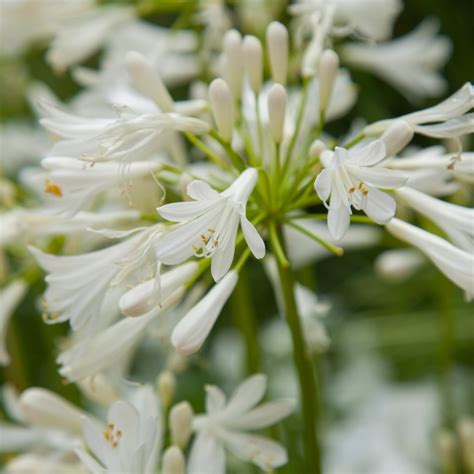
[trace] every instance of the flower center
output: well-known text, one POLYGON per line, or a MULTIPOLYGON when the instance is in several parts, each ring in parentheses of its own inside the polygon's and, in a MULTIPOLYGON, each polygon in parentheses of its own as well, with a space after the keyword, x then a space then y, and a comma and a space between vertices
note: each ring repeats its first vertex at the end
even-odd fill
POLYGON ((118 443, 120 440, 122 436, 122 432, 120 429, 116 429, 116 428, 114 424, 115 423, 109 422, 106 427, 103 431, 103 435, 108 444, 110 444, 113 448, 117 447, 118 443))
POLYGON ((200 236, 201 245, 193 244, 192 246, 194 250, 194 255, 199 258, 212 256, 217 249, 219 245, 219 238, 214 228, 208 228, 206 232, 202 233, 200 236))

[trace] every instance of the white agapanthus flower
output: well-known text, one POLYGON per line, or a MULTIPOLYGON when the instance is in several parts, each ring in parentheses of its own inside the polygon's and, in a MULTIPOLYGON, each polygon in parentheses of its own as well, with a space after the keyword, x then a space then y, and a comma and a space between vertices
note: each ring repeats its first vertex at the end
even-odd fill
POLYGON ((86 445, 91 454, 83 448, 77 448, 76 452, 82 462, 92 474, 116 474, 114 473, 133 474, 141 473, 146 474, 154 472, 160 449, 162 432, 160 406, 159 401, 150 386, 137 387, 131 401, 120 400, 115 402, 109 409, 105 428, 99 425, 96 421, 84 416, 82 420, 83 434, 86 445))
POLYGON ((350 225, 351 207, 365 212, 371 219, 380 224, 386 224, 395 214, 396 204, 394 199, 388 194, 379 190, 378 188, 398 188, 404 185, 406 181, 406 176, 378 165, 385 157, 385 144, 379 140, 361 148, 351 151, 337 146, 334 152, 324 151, 322 159, 326 168, 317 176, 314 186, 319 197, 325 202, 329 200, 328 211, 328 228, 335 239, 341 239, 350 225))
POLYGON ((396 191, 396 196, 413 209, 429 218, 446 233, 450 240, 456 245, 467 252, 474 253, 474 209, 461 206, 437 199, 409 187, 402 187, 396 191))
POLYGON ((26 293, 28 286, 23 280, 18 279, 13 281, 8 285, 0 289, 0 309, 1 307, 0 316, 0 365, 6 365, 10 362, 10 357, 7 351, 6 344, 6 334, 8 327, 8 323, 16 308, 26 293))
POLYGON ((401 240, 406 242, 417 248, 427 256, 438 268, 443 273, 452 281, 466 292, 466 296, 470 299, 474 296, 474 276, 473 272, 474 264, 474 256, 469 252, 462 250, 440 237, 396 218, 390 221, 386 226, 387 230, 401 240))
POLYGON ((283 446, 272 440, 247 432, 264 428, 274 424, 289 415, 294 410, 294 403, 290 400, 281 400, 257 405, 262 399, 266 389, 267 381, 264 375, 258 374, 249 378, 237 387, 230 399, 226 400, 225 394, 216 386, 206 386, 206 415, 195 416, 193 426, 196 436, 191 449, 188 464, 188 472, 195 473, 222 474, 226 472, 225 449, 229 450, 239 458, 253 463, 267 471, 287 463, 287 454, 283 446))
MULTIPOLYGON (((420 98, 436 96, 440 95, 446 87, 446 82, 438 71, 446 62, 451 52, 451 43, 448 38, 435 35, 438 31, 438 25, 436 21, 426 20, 412 32, 404 36, 388 42, 375 44, 355 43, 349 43, 342 46, 341 56, 346 63, 352 66, 368 70, 392 85, 409 98, 420 98)), ((378 8, 371 8, 374 14, 378 16, 378 8)))
POLYGON ((188 185, 187 193, 195 201, 168 204, 158 208, 159 214, 165 219, 179 223, 165 234, 161 240, 157 250, 157 258, 162 262, 168 265, 174 265, 183 262, 192 256, 212 258, 211 270, 214 279, 218 281, 227 273, 233 261, 237 232, 240 224, 245 240, 256 258, 262 258, 265 253, 265 244, 252 223, 246 218, 246 207, 248 199, 256 184, 258 176, 257 170, 250 168, 242 173, 224 192, 218 193, 203 181, 195 180, 188 185))

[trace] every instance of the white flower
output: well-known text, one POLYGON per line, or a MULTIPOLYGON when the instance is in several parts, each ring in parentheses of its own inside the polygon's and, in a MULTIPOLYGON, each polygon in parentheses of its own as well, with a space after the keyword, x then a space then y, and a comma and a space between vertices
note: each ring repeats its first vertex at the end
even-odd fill
POLYGON ((163 236, 157 250, 157 259, 168 265, 174 265, 182 262, 194 255, 198 257, 212 257, 211 272, 216 282, 225 275, 231 266, 234 257, 236 236, 240 222, 245 240, 256 258, 262 258, 265 253, 265 244, 253 225, 246 217, 246 207, 247 201, 257 181, 258 173, 254 168, 248 168, 224 192, 219 193, 213 189, 205 182, 198 180, 192 181, 187 188, 187 193, 194 201, 168 204, 157 209, 159 213, 165 219, 180 223, 163 236))
POLYGON ((174 346, 178 352, 186 355, 194 353, 201 347, 216 321, 224 305, 232 293, 238 281, 238 273, 235 271, 230 271, 189 311, 177 325, 172 333, 171 340, 174 346))
POLYGON ((140 270, 144 272, 154 270, 152 248, 162 232, 162 225, 158 225, 145 228, 137 229, 136 234, 124 241, 112 246, 85 254, 72 256, 59 256, 47 254, 33 247, 29 248, 43 269, 48 272, 46 279, 48 286, 44 296, 46 311, 51 314, 47 322, 56 323, 69 320, 73 330, 81 330, 92 331, 96 326, 106 293, 112 284, 117 284, 133 271, 140 270))
POLYGON ((394 218, 385 226, 391 233, 400 239, 416 247, 428 257, 438 268, 443 273, 452 281, 466 292, 467 297, 470 298, 474 295, 474 257, 471 253, 461 250, 442 238, 421 229, 398 219, 394 218))
POLYGON ((114 5, 107 5, 109 6, 97 7, 79 15, 70 17, 58 30, 53 40, 46 56, 49 63, 58 71, 62 72, 72 65, 84 60, 98 50, 110 34, 114 32, 119 27, 131 20, 135 18, 135 11, 133 7, 114 5))
POLYGON ((352 150, 336 147, 335 152, 323 152, 323 164, 327 167, 317 177, 314 186, 319 197, 325 202, 330 198, 328 217, 328 228, 335 239, 341 239, 350 225, 351 206, 358 210, 363 210, 371 219, 380 224, 386 224, 394 215, 396 207, 395 200, 388 194, 382 192, 377 188, 398 188, 405 184, 406 178, 398 173, 376 165, 385 158, 385 144, 378 140, 362 148, 352 150))
POLYGON ((422 255, 414 249, 408 248, 402 248, 400 249, 394 249, 385 251, 378 256, 374 264, 377 274, 381 276, 388 281, 392 281, 397 282, 406 280, 410 277, 422 266, 424 259, 422 255))
POLYGON ((197 416, 194 421, 194 430, 198 433, 192 446, 188 464, 188 472, 193 473, 222 474, 226 471, 224 447, 228 449, 239 458, 252 462, 266 471, 270 471, 275 467, 279 467, 287 462, 287 455, 285 449, 278 443, 273 440, 245 432, 267 427, 287 416, 293 411, 294 403, 290 400, 284 400, 269 402, 256 406, 264 396, 267 383, 265 375, 258 374, 251 377, 238 386, 228 402, 224 393, 217 386, 206 386, 206 415, 197 416))
POLYGON ((403 187, 396 191, 396 196, 411 207, 430 219, 447 234, 450 240, 457 246, 470 253, 474 253, 474 209, 469 208, 457 205, 437 199, 409 187, 403 187))
MULTIPOLYGON (((424 130, 418 125, 429 123, 442 122, 446 122, 457 117, 460 117, 474 107, 474 85, 467 83, 455 93, 440 103, 436 105, 423 110, 407 114, 400 117, 413 127, 415 131, 424 130)), ((368 135, 378 134, 384 132, 396 119, 389 119, 376 122, 365 127, 364 132, 368 135)))
POLYGON ((88 206, 97 195, 114 188, 123 187, 125 191, 132 188, 135 180, 147 176, 151 177, 153 172, 159 169, 160 163, 156 161, 132 162, 126 168, 120 163, 96 163, 92 166, 88 163, 74 158, 51 157, 43 159, 41 163, 46 172, 38 173, 29 178, 29 182, 43 192, 47 199, 48 209, 55 213, 67 216, 73 216, 82 209, 88 206))
MULTIPOLYGON (((413 31, 407 35, 388 42, 372 45, 353 43, 342 45, 341 56, 348 64, 369 70, 396 88, 408 98, 422 98, 440 95, 446 87, 446 83, 438 71, 448 59, 451 49, 451 42, 445 37, 436 35, 439 26, 436 21, 426 20, 413 31)), ((374 13, 377 13, 378 8, 373 8, 374 13)))
POLYGON ((85 117, 65 112, 45 102, 41 104, 45 117, 39 121, 45 128, 64 139, 57 143, 52 150, 53 156, 64 156, 80 158, 87 161, 134 160, 147 159, 163 146, 167 132, 180 131, 187 131, 197 134, 207 133, 210 125, 196 118, 182 116, 176 113, 163 113, 159 112, 143 114, 135 112, 127 108, 119 109, 119 119, 85 117))
POLYGON ((28 288, 27 284, 22 280, 14 280, 7 286, 0 290, 0 365, 7 365, 10 361, 10 357, 7 351, 6 344, 6 334, 9 321, 16 308, 23 298, 28 288))
POLYGON ((150 386, 144 386, 136 389, 137 392, 132 403, 124 400, 116 401, 109 409, 105 429, 96 422, 86 417, 82 418, 83 435, 88 448, 93 456, 81 448, 76 449, 77 454, 82 462, 92 474, 136 474, 140 473, 147 474, 154 472, 161 441, 161 423, 159 409, 159 402, 150 386))

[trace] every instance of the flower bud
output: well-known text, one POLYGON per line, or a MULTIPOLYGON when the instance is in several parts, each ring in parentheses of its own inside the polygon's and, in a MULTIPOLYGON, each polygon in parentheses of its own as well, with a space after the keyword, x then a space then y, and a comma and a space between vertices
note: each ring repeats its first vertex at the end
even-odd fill
POLYGON ((397 120, 393 122, 380 138, 384 142, 386 146, 386 156, 389 157, 393 156, 402 150, 411 140, 413 138, 414 132, 412 128, 406 121, 402 120, 397 120))
POLYGON ((162 112, 172 112, 175 107, 174 102, 171 96, 157 71, 155 71, 147 59, 142 55, 136 52, 132 51, 127 53, 126 60, 127 69, 133 81, 135 88, 140 92, 149 97, 155 102, 162 112))
POLYGON ((326 112, 328 106, 330 101, 335 82, 337 75, 339 64, 339 59, 336 53, 332 50, 323 50, 319 64, 319 87, 320 109, 321 112, 326 112))
POLYGON ((464 465, 469 472, 474 471, 474 421, 472 418, 464 417, 458 421, 457 426, 457 431, 460 441, 461 449, 461 453, 464 465))
POLYGON ((243 62, 242 39, 240 33, 236 30, 233 29, 226 32, 223 42, 223 51, 224 55, 222 69, 223 67, 223 76, 231 91, 234 99, 238 99, 241 95, 243 70, 243 62))
POLYGON ((439 432, 437 441, 438 447, 439 458, 440 462, 443 472, 456 472, 457 457, 456 450, 456 443, 454 435, 449 431, 445 431, 439 432))
POLYGON ((278 83, 286 85, 288 64, 288 51, 289 45, 288 32, 285 26, 279 22, 273 21, 268 27, 266 33, 267 43, 273 80, 278 83))
POLYGON ((375 271, 381 276, 388 281, 404 281, 413 275, 424 263, 424 259, 422 255, 416 251, 408 248, 409 249, 398 249, 388 250, 380 254, 375 261, 375 271))
POLYGON ((323 151, 327 149, 326 144, 322 141, 318 139, 316 139, 311 145, 309 149, 309 156, 311 159, 315 159, 319 157, 323 151))
POLYGON ((172 343, 178 352, 182 354, 189 355, 199 350, 212 328, 223 307, 232 293, 238 281, 238 273, 235 271, 230 271, 189 311, 177 325, 173 331, 171 338, 172 343))
POLYGON ((197 262, 189 262, 175 267, 161 276, 159 282, 154 278, 146 281, 125 292, 119 300, 119 307, 123 314, 127 316, 133 317, 145 315, 157 305, 168 306, 167 299, 183 286, 185 282, 191 278, 198 268, 197 262))
POLYGON ((171 446, 167 448, 163 455, 162 474, 185 474, 185 459, 183 454, 179 447, 175 446, 171 446))
POLYGON ((268 95, 268 111, 271 133, 274 141, 279 144, 283 139, 283 134, 286 110, 287 96, 285 88, 280 84, 274 84, 271 88, 268 95))
POLYGON ((164 407, 166 408, 170 406, 175 394, 176 386, 176 379, 174 375, 171 371, 166 370, 160 373, 158 380, 158 390, 161 401, 164 407))
POLYGON ((169 417, 169 421, 172 443, 184 450, 188 442, 192 432, 193 410, 188 402, 184 401, 174 406, 171 410, 169 417))
POLYGON ((243 41, 244 63, 247 77, 251 88, 255 94, 259 93, 262 85, 263 77, 263 55, 262 46, 258 38, 248 34, 243 41))
POLYGON ((234 122, 234 111, 233 98, 230 90, 224 79, 218 78, 211 82, 209 89, 209 96, 214 119, 220 134, 226 142, 231 142, 234 122))
POLYGON ((29 388, 22 393, 19 400, 21 413, 26 421, 33 425, 48 428, 55 428, 72 433, 81 433, 82 429, 81 424, 81 417, 85 414, 69 402, 61 397, 50 391, 42 388, 29 388))

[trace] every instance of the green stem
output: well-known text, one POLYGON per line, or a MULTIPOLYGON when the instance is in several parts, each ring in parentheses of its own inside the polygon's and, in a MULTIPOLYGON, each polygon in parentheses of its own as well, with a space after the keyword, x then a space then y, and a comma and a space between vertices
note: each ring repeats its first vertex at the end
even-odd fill
MULTIPOLYGON (((311 360, 307 351, 299 314, 297 309, 294 291, 295 283, 294 277, 292 271, 282 265, 278 259, 278 270, 285 310, 286 319, 291 333, 293 344, 293 356, 299 381, 301 406, 302 410, 304 441, 305 463, 305 474, 321 474, 319 443, 318 443, 316 426, 317 418, 317 389, 315 373, 311 360)), ((282 237, 281 227, 278 231, 281 241, 282 237)))
POLYGON ((362 133, 360 134, 352 140, 346 144, 342 145, 344 146, 344 148, 348 149, 354 146, 364 139, 366 134, 362 133))
POLYGON ((229 164, 224 161, 220 156, 213 151, 203 142, 198 138, 192 134, 188 132, 183 132, 187 139, 199 149, 203 153, 216 165, 221 168, 228 170, 230 169, 229 164))
POLYGON ((221 137, 215 130, 210 130, 209 135, 221 145, 224 149, 228 155, 234 167, 241 173, 246 167, 245 163, 239 155, 233 150, 232 146, 221 137))
POLYGON ((250 375, 261 371, 261 361, 257 336, 258 332, 256 323, 257 319, 254 307, 250 302, 252 298, 248 280, 248 276, 245 269, 241 269, 239 280, 232 296, 231 304, 234 317, 237 326, 240 330, 246 346, 246 372, 250 375))

